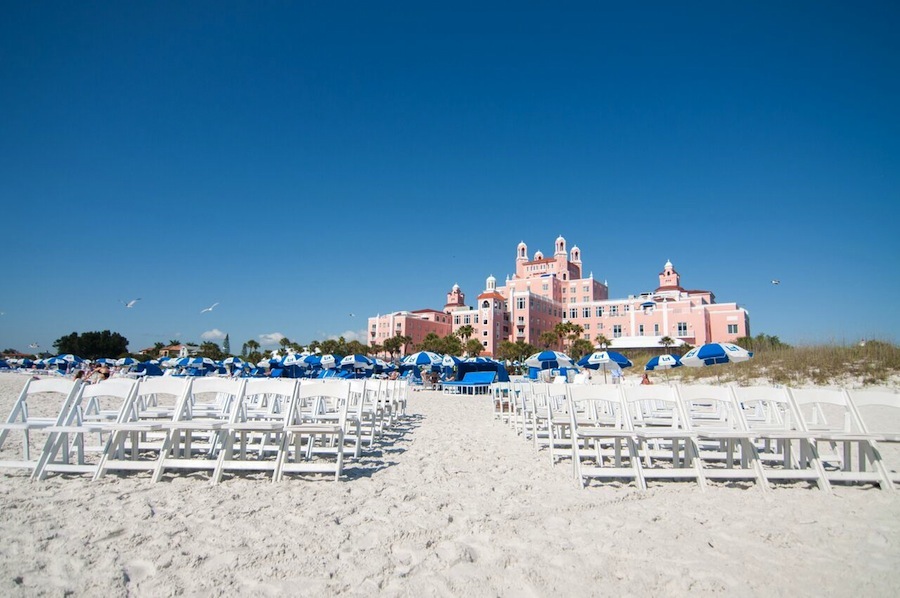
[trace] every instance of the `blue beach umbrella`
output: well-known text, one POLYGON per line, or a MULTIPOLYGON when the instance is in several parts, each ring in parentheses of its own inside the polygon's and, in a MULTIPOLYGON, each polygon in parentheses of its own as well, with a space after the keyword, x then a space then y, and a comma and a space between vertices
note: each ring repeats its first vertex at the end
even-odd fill
POLYGON ((702 367, 747 361, 753 357, 753 353, 731 343, 709 343, 690 350, 681 357, 681 361, 682 365, 692 367, 702 367))
POLYGON ((352 354, 341 359, 340 364, 340 368, 351 369, 371 369, 374 364, 372 360, 364 355, 360 354, 352 354))
POLYGON ((298 364, 302 367, 306 369, 321 367, 321 356, 317 355, 307 355, 302 358, 298 364))
POLYGON ((64 354, 51 358, 47 363, 54 364, 70 364, 81 363, 85 360, 75 355, 71 354, 64 354))
POLYGON ((126 357, 118 359, 114 362, 116 366, 131 366, 136 365, 141 362, 131 357, 126 357))
POLYGON ((668 370, 678 367, 683 367, 679 356, 668 354, 663 354, 650 359, 645 366, 645 371, 652 371, 663 370, 668 382, 668 370))
POLYGON ((591 369, 618 369, 632 367, 633 363, 623 354, 613 351, 596 351, 583 357, 578 361, 578 365, 584 367, 591 369))
POLYGON ((490 358, 477 356, 479 357, 469 357, 464 360, 465 363, 485 364, 496 363, 496 361, 490 358))
POLYGON ((215 368, 216 366, 215 362, 211 359, 207 357, 184 357, 176 360, 175 365, 182 367, 200 367, 215 368))
POLYGON ((525 360, 525 364, 529 367, 543 370, 547 369, 562 368, 572 368, 574 365, 570 357, 563 353, 555 351, 546 350, 532 355, 525 360))
POLYGON ((424 366, 431 368, 434 367, 439 367, 442 363, 443 357, 433 352, 427 351, 420 351, 405 357, 401 362, 401 367, 424 366))
POLYGON ((443 356, 441 364, 445 368, 449 367, 450 368, 457 366, 463 361, 459 358, 449 354, 443 356))
POLYGON ((619 371, 623 368, 633 367, 633 363, 626 357, 622 354, 614 351, 595 351, 579 360, 578 365, 585 367, 589 369, 600 370, 604 371, 604 382, 607 380, 606 375, 607 371, 619 371))
POLYGON ((695 367, 699 367, 730 363, 735 363, 749 360, 754 354, 732 343, 709 343, 690 350, 681 357, 681 363, 686 366, 695 367))
POLYGON ((342 361, 343 357, 338 355, 329 354, 325 354, 320 356, 319 365, 324 369, 333 369, 337 368, 338 364, 342 361))
POLYGON ((656 356, 650 359, 645 366, 645 371, 666 370, 682 366, 681 359, 677 356, 669 354, 665 354, 656 356))

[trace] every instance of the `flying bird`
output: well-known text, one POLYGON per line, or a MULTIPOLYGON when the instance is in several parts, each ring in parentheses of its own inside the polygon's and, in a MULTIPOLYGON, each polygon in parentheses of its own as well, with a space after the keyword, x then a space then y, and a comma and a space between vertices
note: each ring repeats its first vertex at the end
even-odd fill
POLYGON ((34 349, 36 349, 40 347, 38 343, 33 343, 29 345, 29 348, 34 349))
POLYGON ((780 284, 780 280, 776 279, 772 279, 774 280, 771 280, 771 284, 775 285, 779 285, 780 284))
POLYGON ((218 304, 219 306, 219 302, 217 302, 215 303, 209 307, 202 310, 201 311, 200 313, 211 312, 218 304))
POLYGON ((121 303, 125 305, 126 308, 132 308, 137 302, 141 300, 141 298, 136 298, 138 299, 134 299, 127 302, 120 300, 121 303))
POLYGON ((355 314, 353 313, 349 313, 350 318, 351 317, 355 317, 355 314))

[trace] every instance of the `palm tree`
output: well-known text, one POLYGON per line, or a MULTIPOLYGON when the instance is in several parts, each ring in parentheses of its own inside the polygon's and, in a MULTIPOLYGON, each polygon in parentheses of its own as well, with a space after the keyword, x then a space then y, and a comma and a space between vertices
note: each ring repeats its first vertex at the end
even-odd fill
POLYGON ((538 340, 540 344, 544 349, 548 349, 556 344, 559 337, 554 331, 545 331, 539 335, 538 340))
POLYGON ((470 324, 466 324, 457 329, 456 334, 464 343, 474 334, 474 329, 470 324))
POLYGON ((669 348, 675 344, 675 340, 668 336, 663 336, 659 342, 666 350, 668 353, 669 348))
POLYGON ((597 346, 605 350, 610 344, 610 340, 602 334, 598 334, 594 340, 597 346))
POLYGON ((576 340, 580 339, 584 332, 584 328, 582 326, 569 322, 568 325, 568 333, 569 347, 571 347, 576 340))

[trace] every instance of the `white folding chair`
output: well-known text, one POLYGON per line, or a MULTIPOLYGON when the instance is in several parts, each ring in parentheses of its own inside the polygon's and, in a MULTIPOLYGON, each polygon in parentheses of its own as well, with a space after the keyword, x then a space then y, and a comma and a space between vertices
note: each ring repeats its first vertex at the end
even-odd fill
POLYGON ((568 385, 568 412, 570 421, 573 473, 580 486, 584 487, 591 478, 606 480, 620 479, 633 481, 640 491, 646 489, 634 431, 624 405, 618 385, 568 385))
POLYGON ((343 472, 345 427, 347 423, 350 398, 350 382, 342 380, 326 380, 322 381, 304 381, 300 385, 285 421, 284 434, 276 468, 274 480, 281 481, 285 474, 307 474, 328 473, 334 475, 334 480, 338 481, 343 472))
POLYGON ((844 389, 816 387, 812 388, 789 388, 788 392, 794 402, 807 430, 813 435, 813 442, 826 476, 830 482, 857 483, 869 483, 879 485, 883 490, 894 491, 893 483, 876 450, 875 438, 868 432, 851 403, 849 395, 844 389))
POLYGON ((831 487, 817 453, 814 435, 806 429, 802 416, 785 388, 754 386, 750 387, 734 386, 732 390, 744 415, 748 429, 756 440, 758 456, 766 481, 799 481, 814 482, 822 490, 830 492, 831 487))
POLYGON ((176 408, 174 419, 160 423, 166 434, 152 478, 157 483, 168 469, 214 472, 217 466, 217 453, 221 447, 222 429, 229 420, 232 410, 243 401, 246 379, 234 379, 214 377, 196 377, 191 384, 190 391, 176 408))
POLYGON ((665 385, 639 386, 619 385, 627 413, 630 418, 640 456, 643 460, 642 474, 645 480, 654 479, 694 480, 701 489, 705 489, 705 479, 699 461, 698 439, 691 429, 689 421, 673 388, 665 385))
POLYGON ((212 478, 212 483, 219 483, 227 471, 258 471, 271 472, 273 480, 277 468, 284 430, 291 406, 297 395, 298 379, 286 379, 256 378, 247 380, 241 400, 231 412, 230 420, 222 426, 222 450, 218 453, 216 466, 212 478))
POLYGON ((873 466, 883 468, 885 474, 892 483, 882 488, 895 490, 894 484, 900 483, 900 394, 896 390, 872 388, 849 390, 851 406, 856 413, 863 431, 870 435, 871 453, 867 456, 873 466))
POLYGON ((43 434, 47 427, 63 425, 80 392, 82 382, 63 378, 27 379, 4 424, 0 424, 0 468, 25 469, 34 472, 52 433, 43 434), (38 447, 33 446, 33 434, 41 434, 44 440, 38 447))
POLYGON ((33 480, 45 479, 50 472, 67 473, 86 473, 94 475, 107 448, 116 422, 121 421, 132 407, 139 384, 138 380, 120 377, 107 379, 95 384, 82 385, 79 394, 70 406, 67 414, 61 423, 44 428, 49 436, 43 452, 33 474, 33 480))
POLYGON ((116 421, 107 423, 105 427, 110 436, 93 478, 98 479, 110 471, 153 471, 157 468, 159 455, 167 435, 162 424, 173 419, 178 408, 184 404, 190 393, 193 379, 189 377, 158 376, 144 378, 137 387, 134 398, 116 421))
POLYGON ((769 489, 753 440, 754 436, 748 429, 742 413, 730 388, 725 386, 703 385, 674 386, 675 393, 688 420, 689 426, 697 440, 698 462, 705 479, 754 481, 761 490, 769 489))

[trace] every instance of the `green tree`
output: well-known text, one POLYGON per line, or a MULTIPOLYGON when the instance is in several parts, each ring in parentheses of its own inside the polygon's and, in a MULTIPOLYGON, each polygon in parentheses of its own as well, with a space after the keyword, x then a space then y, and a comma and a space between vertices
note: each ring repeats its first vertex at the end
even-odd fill
POLYGON ((665 349, 667 353, 670 347, 675 344, 675 340, 668 336, 663 336, 659 341, 660 345, 662 345, 665 349))
POLYGON ((197 353, 198 356, 203 357, 207 357, 215 361, 221 360, 226 356, 217 344, 210 341, 206 341, 201 344, 197 353))
POLYGON ((442 338, 433 332, 429 332, 420 344, 416 346, 416 350, 421 351, 430 351, 438 353, 442 350, 442 338))
POLYGON ((580 338, 573 341, 569 349, 569 356, 575 361, 586 355, 588 355, 593 352, 593 345, 590 341, 580 338))
POLYGON ((86 359, 96 359, 102 357, 120 357, 128 354, 127 346, 129 341, 120 334, 105 330, 101 332, 86 332, 80 335, 75 332, 57 339, 53 344, 59 354, 65 354, 70 353, 86 359))
POLYGON ((471 339, 466 342, 465 347, 466 353, 471 357, 476 357, 482 352, 484 348, 480 340, 475 339, 471 339))
POLYGON ((224 339, 222 347, 222 352, 227 355, 225 356, 230 356, 231 352, 229 335, 227 333, 224 339))
POLYGON ((360 342, 361 341, 353 340, 346 343, 346 355, 355 354, 360 354, 367 355, 369 352, 369 347, 360 342))
POLYGON ((549 349, 554 346, 555 346, 558 341, 559 337, 555 331, 545 331, 539 335, 538 342, 541 347, 545 349, 549 349))
POLYGON ((605 350, 611 344, 610 340, 601 333, 597 335, 594 339, 595 345, 605 350))
POLYGON ((465 324, 457 329, 455 333, 464 343, 474 334, 474 329, 470 324, 465 324))
POLYGON ((448 334, 443 340, 440 353, 458 356, 462 354, 464 350, 464 346, 459 337, 454 334, 448 334))

